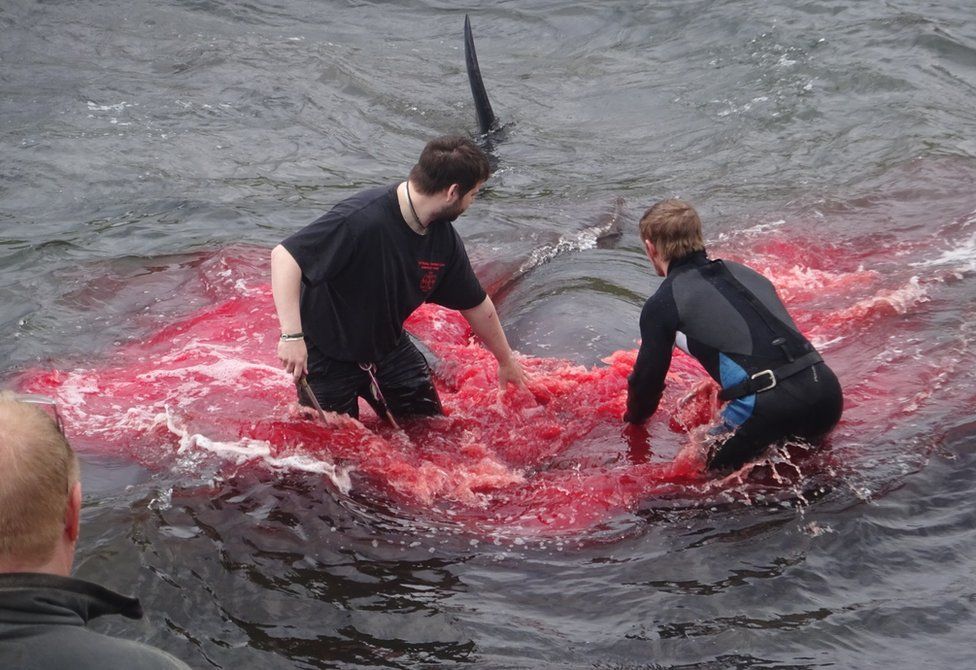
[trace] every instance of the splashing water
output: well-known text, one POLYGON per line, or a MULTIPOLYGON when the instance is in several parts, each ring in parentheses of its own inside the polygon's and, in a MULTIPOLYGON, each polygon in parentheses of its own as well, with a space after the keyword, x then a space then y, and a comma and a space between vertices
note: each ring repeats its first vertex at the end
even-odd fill
MULTIPOLYGON (((386 426, 364 404, 362 421, 331 414, 327 423, 296 404, 294 386, 273 357, 277 333, 271 296, 262 267, 264 249, 229 248, 205 258, 195 290, 206 305, 155 332, 147 341, 125 344, 93 365, 24 372, 18 383, 23 389, 57 396, 71 437, 81 449, 119 454, 156 468, 213 458, 226 466, 297 470, 319 474, 339 494, 364 495, 392 505, 406 514, 455 523, 489 534, 541 534, 591 529, 652 499, 710 503, 734 492, 748 503, 757 465, 720 479, 703 472, 701 430, 716 414, 715 386, 691 357, 676 353, 661 408, 644 432, 623 426, 627 379, 637 352, 611 352, 601 366, 587 368, 565 360, 523 357, 523 366, 532 379, 528 390, 498 390, 493 357, 476 341, 459 313, 423 305, 405 324, 440 360, 435 377, 445 416, 409 421, 399 431, 386 426)), ((871 441, 900 426, 943 388, 946 360, 932 361, 905 343, 901 317, 928 300, 939 277, 888 276, 876 270, 845 266, 844 251, 770 238, 749 252, 751 263, 775 282, 801 327, 821 348, 844 381, 847 407, 835 444, 871 441), (903 381, 925 379, 923 386, 903 381)), ((780 485, 802 498, 795 484, 804 475, 788 450, 779 450, 762 464, 765 484, 780 485)), ((817 461, 814 469, 833 470, 838 463, 829 459, 817 461)), ((735 246, 721 250, 734 258, 735 246)))

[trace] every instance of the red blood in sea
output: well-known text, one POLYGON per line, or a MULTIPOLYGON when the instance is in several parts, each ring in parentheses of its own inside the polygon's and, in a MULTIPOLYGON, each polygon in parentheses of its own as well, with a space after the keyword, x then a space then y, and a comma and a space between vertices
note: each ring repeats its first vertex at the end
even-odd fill
MULTIPOLYGON (((714 385, 695 360, 679 352, 674 358, 661 408, 641 435, 626 429, 621 419, 626 403, 626 384, 636 356, 635 350, 609 352, 603 366, 585 367, 565 360, 525 357, 521 361, 531 379, 527 389, 498 390, 495 360, 474 338, 460 314, 425 304, 405 324, 439 359, 435 380, 446 412, 443 416, 405 422, 402 432, 391 429, 362 404, 362 422, 331 415, 328 425, 296 404, 295 386, 276 360, 277 323, 266 276, 265 251, 235 247, 178 269, 200 273, 197 284, 185 279, 188 303, 204 306, 164 326, 145 339, 124 344, 95 362, 24 372, 18 383, 24 390, 56 396, 71 439, 80 450, 120 454, 153 467, 168 467, 174 460, 207 452, 237 467, 306 469, 344 484, 332 466, 353 470, 355 483, 413 513, 449 519, 488 531, 549 532, 591 528, 656 496, 706 497, 715 491, 715 478, 703 472, 695 429, 711 422, 717 408, 714 385)), ((842 266, 842 251, 769 239, 746 261, 773 279, 800 326, 815 342, 856 341, 876 321, 898 316, 927 298, 925 287, 910 279, 883 286, 878 271, 842 266)), ((882 363, 874 364, 854 347, 842 363, 857 371, 856 385, 846 383, 853 430, 870 423, 895 423, 889 390, 898 386, 882 363)), ((937 370, 907 364, 897 375, 938 381, 937 370)), ((844 353, 828 349, 824 353, 831 365, 844 353)))

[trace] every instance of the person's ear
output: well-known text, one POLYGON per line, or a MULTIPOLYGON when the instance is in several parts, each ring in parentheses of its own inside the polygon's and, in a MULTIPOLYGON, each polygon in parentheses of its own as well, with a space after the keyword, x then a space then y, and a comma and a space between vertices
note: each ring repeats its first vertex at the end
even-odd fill
POLYGON ((653 263, 658 254, 656 248, 653 243, 648 239, 643 240, 645 252, 649 260, 653 263))
POLYGON ((80 532, 80 518, 82 503, 81 484, 80 481, 74 484, 69 492, 68 500, 65 513, 65 533, 68 540, 72 543, 77 542, 80 532))
POLYGON ((452 202, 461 198, 461 189, 459 184, 455 183, 450 186, 447 191, 447 199, 452 202))

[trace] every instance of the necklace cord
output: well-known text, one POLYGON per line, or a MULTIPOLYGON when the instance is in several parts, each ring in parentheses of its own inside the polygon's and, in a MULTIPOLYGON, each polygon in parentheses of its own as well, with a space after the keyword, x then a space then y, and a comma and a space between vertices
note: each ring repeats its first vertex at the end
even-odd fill
POLYGON ((405 189, 409 206, 412 213, 417 223, 422 229, 426 230, 427 226, 423 224, 413 204, 412 199, 410 194, 409 183, 408 179, 405 183, 405 189))

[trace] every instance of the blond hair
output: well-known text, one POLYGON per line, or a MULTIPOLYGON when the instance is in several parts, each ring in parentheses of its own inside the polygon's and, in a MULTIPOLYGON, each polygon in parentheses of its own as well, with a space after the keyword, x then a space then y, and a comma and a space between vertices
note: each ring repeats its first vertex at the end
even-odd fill
POLYGON ((691 205, 679 199, 666 199, 655 204, 646 211, 640 220, 639 229, 642 240, 650 241, 664 258, 668 260, 679 258, 693 252, 705 250, 700 219, 697 213, 691 205))
POLYGON ((43 409, 17 400, 10 392, 0 392, 0 562, 12 562, 24 565, 42 565, 52 557, 65 527, 66 513, 71 490, 79 478, 78 459, 55 422, 43 409))

